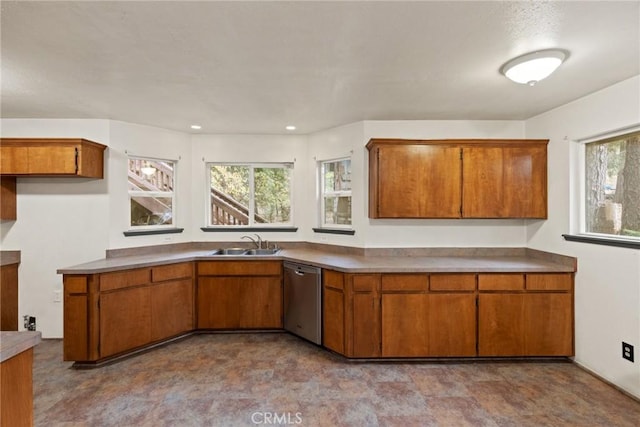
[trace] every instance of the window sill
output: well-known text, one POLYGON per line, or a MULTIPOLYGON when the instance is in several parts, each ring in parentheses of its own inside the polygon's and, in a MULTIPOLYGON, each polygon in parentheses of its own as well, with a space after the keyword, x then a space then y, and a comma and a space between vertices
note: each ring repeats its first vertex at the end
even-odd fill
POLYGON ((564 239, 568 241, 585 243, 619 247, 634 249, 640 249, 640 240, 619 238, 597 237, 588 235, 584 235, 580 234, 579 235, 563 234, 564 239))
POLYGON ((326 228, 313 228, 312 230, 316 233, 332 234, 349 235, 353 235, 355 234, 355 230, 351 229, 346 229, 326 228))
POLYGON ((127 237, 136 236, 149 235, 168 234, 172 234, 181 233, 185 230, 182 228, 168 228, 164 229, 159 229, 137 230, 129 230, 122 233, 127 237))
POLYGON ((202 232, 296 232, 298 229, 298 227, 255 227, 235 226, 231 226, 227 227, 221 226, 223 227, 201 227, 202 232))

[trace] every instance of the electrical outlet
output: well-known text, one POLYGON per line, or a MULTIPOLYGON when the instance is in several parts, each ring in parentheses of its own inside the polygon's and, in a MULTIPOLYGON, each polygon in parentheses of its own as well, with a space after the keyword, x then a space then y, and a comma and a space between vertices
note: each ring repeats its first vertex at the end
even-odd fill
POLYGON ((623 342, 622 343, 622 357, 625 359, 631 361, 629 362, 634 362, 634 346, 630 344, 623 342))
POLYGON ((61 302, 61 291, 59 290, 55 290, 54 293, 53 298, 53 302, 61 302))
POLYGON ((23 315, 24 323, 24 328, 29 331, 35 331, 36 329, 36 319, 34 316, 26 315, 24 317, 23 315))

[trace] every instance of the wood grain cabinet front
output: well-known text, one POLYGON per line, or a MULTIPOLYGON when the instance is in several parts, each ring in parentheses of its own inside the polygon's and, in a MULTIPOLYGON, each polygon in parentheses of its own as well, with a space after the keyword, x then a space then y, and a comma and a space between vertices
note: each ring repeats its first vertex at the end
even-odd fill
POLYGON ((18 273, 19 263, 5 265, 0 267, 0 330, 5 331, 18 331, 18 273))
POLYGON ((340 354, 345 354, 345 304, 344 281, 344 273, 331 270, 323 270, 322 278, 323 282, 323 312, 322 323, 323 346, 340 354))
POLYGON ((103 154, 107 146, 84 139, 59 138, 0 138, 0 175, 15 175, 19 176, 38 175, 52 176, 57 175, 73 176, 95 178, 103 178, 104 163, 103 154))
POLYGON ((64 360, 93 363, 131 352, 140 348, 178 336, 194 329, 194 299, 193 262, 166 265, 161 267, 142 268, 91 275, 64 275, 64 360))
MULTIPOLYGON (((515 280, 510 286, 506 281, 502 290, 496 289, 486 290, 480 289, 478 300, 478 347, 480 356, 572 356, 574 352, 573 329, 573 276, 569 273, 564 274, 531 274, 510 276, 515 280)), ((479 283, 484 278, 480 274, 479 283)))
POLYGON ((283 327, 283 312, 282 265, 281 261, 203 261, 198 263, 197 306, 197 329, 279 329, 283 327))
POLYGON ((382 278, 382 355, 386 357, 460 357, 476 355, 476 329, 475 274, 446 275, 408 274, 384 274, 382 278))
POLYGON ((547 140, 423 140, 371 139, 367 145, 369 152, 369 218, 547 218, 547 140))

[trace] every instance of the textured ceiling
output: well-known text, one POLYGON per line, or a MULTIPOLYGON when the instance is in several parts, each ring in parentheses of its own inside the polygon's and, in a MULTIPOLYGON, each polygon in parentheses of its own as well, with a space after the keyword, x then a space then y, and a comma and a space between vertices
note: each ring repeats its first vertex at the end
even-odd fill
POLYGON ((201 133, 285 133, 284 125, 296 124, 298 133, 308 133, 363 119, 525 119, 640 73, 640 1, 612 2, 479 2, 191 2, 175 1, 153 2, 1 2, 1 115, 6 118, 108 118, 190 132, 189 124, 202 124, 201 133), (501 65, 511 58, 527 52, 554 47, 568 50, 571 56, 555 74, 533 87, 514 84, 498 73, 501 65))

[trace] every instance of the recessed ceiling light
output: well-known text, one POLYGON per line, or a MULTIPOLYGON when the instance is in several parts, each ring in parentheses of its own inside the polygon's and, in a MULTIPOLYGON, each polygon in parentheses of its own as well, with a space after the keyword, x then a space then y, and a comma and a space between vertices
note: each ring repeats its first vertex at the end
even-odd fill
POLYGON ((526 54, 515 58, 504 64, 501 68, 501 72, 509 79, 517 83, 533 86, 539 81, 551 75, 562 63, 568 56, 568 52, 558 49, 550 49, 548 50, 538 51, 526 54))
POLYGON ((296 128, 296 126, 291 125, 287 125, 285 128, 286 130, 291 131, 295 130, 296 128))
POLYGON ((203 127, 200 125, 194 125, 196 124, 189 126, 192 128, 190 129, 199 130, 203 127))

